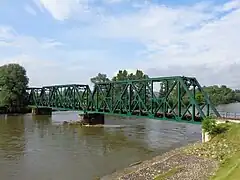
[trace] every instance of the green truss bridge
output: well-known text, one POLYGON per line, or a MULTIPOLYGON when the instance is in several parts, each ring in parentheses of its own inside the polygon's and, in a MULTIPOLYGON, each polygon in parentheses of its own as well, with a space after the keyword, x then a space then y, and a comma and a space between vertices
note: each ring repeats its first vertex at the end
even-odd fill
POLYGON ((66 85, 45 86, 40 88, 28 88, 28 103, 30 107, 37 108, 49 108, 63 110, 81 111, 86 114, 105 114, 116 115, 133 116, 165 120, 173 120, 181 122, 200 123, 205 116, 213 116, 220 117, 220 114, 212 104, 206 92, 205 93, 196 78, 180 76, 175 76, 173 77, 163 77, 138 80, 117 81, 113 81, 101 83, 96 83, 92 89, 87 85, 72 84, 66 85))

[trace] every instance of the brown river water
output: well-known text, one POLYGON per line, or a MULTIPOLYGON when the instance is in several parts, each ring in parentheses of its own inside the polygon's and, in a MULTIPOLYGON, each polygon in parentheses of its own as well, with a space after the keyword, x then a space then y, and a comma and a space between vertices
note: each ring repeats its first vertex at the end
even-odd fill
POLYGON ((19 116, 10 116, 0 115, 0 180, 89 180, 109 174, 116 170, 124 168, 135 162, 145 160, 170 150, 196 141, 201 140, 201 126, 197 125, 163 121, 139 118, 135 119, 105 116, 106 127, 72 127, 60 125, 65 120, 78 120, 77 112, 54 112, 52 116, 33 116, 30 114, 19 116))

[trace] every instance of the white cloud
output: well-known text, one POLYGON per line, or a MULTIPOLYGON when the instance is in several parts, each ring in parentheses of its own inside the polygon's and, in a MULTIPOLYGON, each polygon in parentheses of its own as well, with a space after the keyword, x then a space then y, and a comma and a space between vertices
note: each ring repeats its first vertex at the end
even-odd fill
MULTIPOLYGON (((25 67, 27 71, 28 76, 30 79, 30 86, 39 86, 55 84, 67 84, 76 83, 85 84, 90 82, 90 77, 95 76, 98 72, 109 64, 109 59, 106 52, 102 50, 94 50, 68 49, 68 44, 63 43, 52 39, 37 39, 33 37, 29 36, 23 36, 18 34, 10 27, 0 27, 0 39, 4 44, 0 43, 0 65, 11 63, 18 63, 25 67), (6 46, 10 52, 18 51, 15 55, 12 53, 7 56, 3 56, 4 51, 5 51, 6 46), (62 48, 66 47, 67 49, 62 48)), ((114 70, 109 69, 106 73, 110 72, 114 70)))
POLYGON ((227 11, 232 9, 239 8, 240 6, 240 1, 238 0, 233 0, 229 2, 228 1, 225 5, 224 3, 223 10, 227 11))
MULTIPOLYGON (((8 62, 19 59, 21 63, 25 64, 33 82, 37 84, 49 84, 77 82, 88 82, 89 78, 99 72, 111 75, 127 64, 129 69, 141 69, 153 76, 166 76, 175 75, 196 76, 202 84, 226 83, 233 87, 240 86, 238 82, 240 75, 239 71, 240 67, 240 54, 239 50, 240 44, 240 0, 234 0, 221 5, 217 5, 212 3, 198 3, 194 5, 169 6, 161 5, 142 5, 133 11, 119 14, 104 15, 103 21, 88 21, 88 26, 84 27, 80 26, 76 30, 69 29, 70 33, 63 32, 68 43, 62 42, 57 39, 39 39, 29 36, 19 36, 12 28, 6 27, 0 27, 0 47, 11 47, 16 48, 22 52, 18 55, 6 58, 4 62, 8 62), (86 40, 94 44, 96 38, 102 38, 103 45, 110 41, 114 44, 115 40, 124 40, 138 42, 146 48, 143 52, 141 48, 141 59, 125 62, 116 62, 115 55, 110 57, 111 49, 97 50, 83 50, 71 41, 80 42, 82 46, 86 40), (72 40, 68 39, 71 34, 72 40)), ((62 0, 57 2, 56 0, 40 0, 41 4, 42 12, 44 7, 56 20, 65 20, 73 18, 81 12, 88 3, 82 0, 62 0)), ((140 50, 137 48, 132 53, 134 54, 140 50)), ((72 26, 78 26, 75 22, 72 26)))
POLYGON ((44 12, 44 8, 43 8, 41 3, 40 0, 33 0, 33 2, 38 8, 41 12, 44 12))
POLYGON ((111 4, 116 3, 120 3, 125 1, 127 0, 102 0, 106 3, 111 4))
POLYGON ((142 69, 154 76, 177 75, 194 76, 200 79, 201 83, 206 84, 223 83, 231 85, 231 87, 240 87, 240 83, 236 82, 240 77, 239 68, 240 70, 240 38, 239 34, 240 30, 240 0, 234 0, 221 5, 216 5, 212 3, 199 3, 192 6, 178 6, 174 7, 164 6, 150 6, 142 8, 140 11, 120 16, 106 16, 105 21, 94 25, 85 31, 97 37, 115 40, 120 39, 129 39, 140 43, 147 48, 142 53, 142 59, 135 64, 135 68, 142 69), (95 28, 99 30, 92 33, 95 28))
POLYGON ((29 5, 27 5, 29 4, 25 5, 25 7, 24 7, 27 12, 33 15, 36 15, 36 11, 29 5))
POLYGON ((16 34, 16 33, 13 28, 6 26, 0 26, 0 40, 3 41, 6 39, 8 39, 13 38, 16 34))
POLYGON ((69 17, 74 9, 79 6, 78 1, 76 0, 64 0, 60 1, 56 0, 40 0, 41 4, 48 10, 55 19, 62 20, 69 18, 69 17))
MULTIPOLYGON (((102 60, 102 64, 88 55, 90 62, 84 59, 81 59, 81 56, 84 57, 84 52, 79 52, 75 59, 67 55, 70 58, 64 61, 52 58, 48 53, 49 57, 39 55, 39 54, 22 53, 14 56, 10 56, 6 58, 1 58, 0 62, 0 66, 5 64, 12 63, 17 63, 23 66, 27 70, 27 74, 30 79, 29 86, 36 86, 40 87, 44 85, 63 84, 70 84, 74 83, 79 84, 90 84, 90 78, 96 75, 99 69, 99 68, 103 68, 104 64, 106 65, 102 60), (94 63, 97 66, 93 66, 94 63)), ((58 57, 59 55, 55 49, 52 53, 58 57)))
POLYGON ((146 73, 153 77, 168 76, 184 76, 197 77, 197 79, 202 86, 205 85, 223 85, 223 84, 227 85, 232 88, 237 89, 235 88, 240 89, 240 81, 239 83, 240 75, 239 71, 240 69, 240 63, 233 63, 229 62, 227 65, 218 67, 219 66, 212 67, 206 64, 196 65, 186 65, 188 64, 180 65, 170 66, 159 68, 151 68, 147 70, 146 69, 146 73))
POLYGON ((41 5, 56 19, 59 20, 65 20, 70 18, 76 14, 77 12, 78 14, 82 11, 86 11, 88 8, 88 0, 50 0, 40 0, 41 5))
POLYGON ((27 36, 19 35, 13 28, 5 26, 0 26, 0 47, 3 46, 7 46, 13 48, 17 48, 21 50, 23 52, 31 52, 33 53, 43 49, 46 49, 51 50, 51 48, 54 48, 59 46, 63 46, 63 43, 57 41, 53 39, 41 39, 39 40, 33 37, 29 36, 27 36))
MULTIPOLYGON (((162 43, 161 39, 156 39, 154 48, 151 43, 147 45, 150 50, 157 53, 150 53, 150 58, 156 65, 160 65, 163 63, 158 60, 162 59, 165 65, 182 64, 184 63, 193 65, 206 63, 211 64, 214 66, 219 65, 219 63, 227 64, 234 62, 240 62, 240 56, 238 48, 240 45, 240 37, 238 34, 240 31, 240 8, 231 13, 226 16, 214 21, 208 22, 202 25, 202 27, 198 29, 190 31, 177 32, 175 33, 176 37, 175 37, 167 44, 162 43)), ((171 36, 165 36, 171 38, 171 36)))
POLYGON ((64 44, 53 39, 47 39, 42 43, 42 47, 47 49, 57 47, 64 46, 64 44))
POLYGON ((147 60, 139 66, 146 68, 167 66, 170 65, 180 65, 184 64, 193 65, 202 64, 206 63, 215 66, 221 63, 227 64, 233 62, 240 62, 240 56, 238 48, 240 45, 240 38, 239 34, 240 30, 240 10, 237 1, 229 2, 221 6, 201 3, 193 6, 181 6, 173 8, 165 6, 151 6, 135 13, 117 17, 111 17, 107 18, 104 24, 98 24, 93 27, 98 30, 97 35, 104 38, 119 39, 130 39, 142 43, 147 48, 143 55, 148 56, 147 60), (231 12, 227 13, 225 12, 232 10, 231 12))

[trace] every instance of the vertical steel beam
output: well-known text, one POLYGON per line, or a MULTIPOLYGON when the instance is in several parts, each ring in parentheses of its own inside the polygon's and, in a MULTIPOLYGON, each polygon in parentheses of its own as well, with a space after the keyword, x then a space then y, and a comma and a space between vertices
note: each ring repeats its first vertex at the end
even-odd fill
POLYGON ((181 117, 181 110, 182 106, 181 99, 182 101, 181 90, 181 84, 179 80, 178 83, 178 87, 177 85, 178 94, 177 92, 178 100, 178 117, 181 117))
MULTIPOLYGON (((196 115, 195 110, 196 106, 195 108, 195 103, 192 103, 192 121, 196 120, 195 119, 195 113, 196 115)), ((196 86, 194 83, 193 88, 193 93, 194 101, 196 102, 196 86)))

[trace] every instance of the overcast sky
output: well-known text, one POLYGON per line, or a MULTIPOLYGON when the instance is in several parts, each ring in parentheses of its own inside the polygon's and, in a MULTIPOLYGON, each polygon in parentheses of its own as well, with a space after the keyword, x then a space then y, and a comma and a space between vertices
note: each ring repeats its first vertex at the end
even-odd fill
POLYGON ((99 72, 108 74, 111 78, 119 69, 140 69, 151 76, 167 76, 176 75, 195 76, 202 85, 219 84, 225 84, 234 88, 240 88, 240 0, 227 1, 223 0, 207 0, 203 1, 189 0, 162 0, 157 1, 123 0, 0 0, 0 65, 12 62, 17 62, 24 66, 30 79, 30 85, 36 86, 56 84, 83 83, 89 83, 89 79, 99 72))

